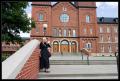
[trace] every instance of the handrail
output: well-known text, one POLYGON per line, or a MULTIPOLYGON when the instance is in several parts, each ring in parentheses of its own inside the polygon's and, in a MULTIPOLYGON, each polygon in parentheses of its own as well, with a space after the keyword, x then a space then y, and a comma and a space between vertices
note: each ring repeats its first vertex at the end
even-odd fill
POLYGON ((32 53, 38 45, 40 42, 38 40, 34 39, 35 40, 32 40, 21 48, 16 52, 4 61, 2 63, 2 79, 15 79, 17 75, 20 71, 24 65, 31 55, 32 53))

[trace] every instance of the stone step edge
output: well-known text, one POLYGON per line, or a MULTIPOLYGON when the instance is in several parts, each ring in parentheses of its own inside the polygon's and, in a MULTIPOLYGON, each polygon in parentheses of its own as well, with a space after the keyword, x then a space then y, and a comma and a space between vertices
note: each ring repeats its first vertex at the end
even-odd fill
POLYGON ((39 77, 89 77, 102 76, 118 76, 118 74, 116 73, 103 73, 97 74, 98 73, 94 74, 39 74, 39 77))

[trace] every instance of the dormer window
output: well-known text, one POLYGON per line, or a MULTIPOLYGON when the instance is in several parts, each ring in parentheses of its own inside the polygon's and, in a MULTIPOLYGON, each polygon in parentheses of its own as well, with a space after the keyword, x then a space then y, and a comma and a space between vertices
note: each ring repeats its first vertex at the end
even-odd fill
POLYGON ((117 23, 118 21, 118 19, 116 17, 113 21, 117 23))
POLYGON ((100 17, 100 22, 104 22, 104 17, 102 17, 101 19, 100 17))

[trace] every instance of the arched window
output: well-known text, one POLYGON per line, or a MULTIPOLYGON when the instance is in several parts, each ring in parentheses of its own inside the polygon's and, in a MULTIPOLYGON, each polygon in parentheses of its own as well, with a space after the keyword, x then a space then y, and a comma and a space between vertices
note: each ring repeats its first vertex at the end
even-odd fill
POLYGON ((39 16, 39 21, 43 21, 44 19, 44 15, 40 13, 39 16))
POLYGON ((86 17, 86 22, 89 23, 90 23, 90 16, 88 14, 86 17))
POLYGON ((68 45, 69 44, 68 41, 65 40, 60 43, 62 44, 67 44, 68 45))

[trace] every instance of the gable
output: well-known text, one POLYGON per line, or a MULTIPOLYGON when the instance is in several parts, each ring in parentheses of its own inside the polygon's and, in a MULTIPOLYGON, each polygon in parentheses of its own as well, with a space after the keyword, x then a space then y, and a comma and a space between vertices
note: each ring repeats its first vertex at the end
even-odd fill
POLYGON ((64 7, 62 6, 67 7, 68 7, 74 10, 78 9, 77 8, 75 5, 70 2, 59 2, 55 3, 52 7, 52 9, 57 9, 57 7, 64 7))

